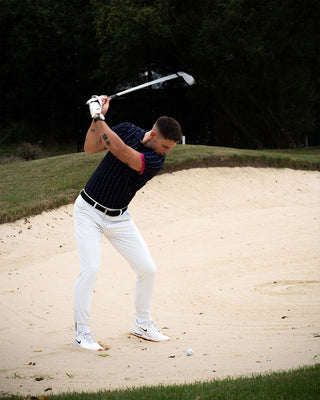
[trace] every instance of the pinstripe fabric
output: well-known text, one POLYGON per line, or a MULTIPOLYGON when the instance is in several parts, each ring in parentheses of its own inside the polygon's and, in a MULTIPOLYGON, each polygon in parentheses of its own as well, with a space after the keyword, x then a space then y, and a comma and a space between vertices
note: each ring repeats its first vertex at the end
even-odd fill
POLYGON ((161 156, 156 153, 151 151, 143 146, 141 142, 146 131, 130 123, 123 123, 111 128, 126 144, 139 152, 144 154, 145 160, 145 171, 141 174, 134 170, 119 160, 110 152, 108 152, 86 185, 85 188, 86 193, 96 201, 106 207, 113 209, 118 209, 127 207, 137 191, 141 188, 163 168, 165 156, 161 156))

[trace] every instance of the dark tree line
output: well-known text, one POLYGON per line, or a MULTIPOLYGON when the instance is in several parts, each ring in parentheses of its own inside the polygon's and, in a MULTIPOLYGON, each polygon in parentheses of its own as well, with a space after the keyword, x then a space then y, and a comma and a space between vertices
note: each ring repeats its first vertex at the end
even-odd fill
POLYGON ((167 114, 179 119, 189 143, 255 148, 297 146, 309 138, 309 144, 320 144, 320 86, 319 81, 320 59, 319 0, 186 0, 0 0, 1 61, 0 143, 25 141, 36 142, 77 142, 79 150, 89 122, 85 101, 93 94, 112 94, 127 84, 132 85, 180 70, 193 74, 198 84, 188 88, 177 81, 168 82, 157 89, 146 89, 113 102, 109 117, 110 125, 127 119, 148 129, 156 116, 167 114))

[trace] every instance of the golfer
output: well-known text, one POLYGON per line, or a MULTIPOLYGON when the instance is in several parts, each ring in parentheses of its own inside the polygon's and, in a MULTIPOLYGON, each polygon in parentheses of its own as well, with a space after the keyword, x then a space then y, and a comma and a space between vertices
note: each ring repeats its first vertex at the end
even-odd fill
POLYGON ((77 198, 74 208, 74 223, 75 235, 80 261, 80 272, 76 280, 74 290, 75 346, 97 351, 102 349, 90 331, 88 323, 91 300, 100 263, 100 247, 103 234, 114 247, 128 262, 136 274, 135 300, 136 314, 131 330, 134 335, 155 342, 168 341, 169 337, 160 332, 151 319, 151 306, 156 272, 156 268, 145 242, 134 223, 128 210, 128 206, 135 194, 139 190, 163 168, 165 157, 182 138, 181 127, 175 119, 166 116, 160 117, 148 132, 129 123, 122 123, 110 129, 105 120, 105 116, 109 108, 110 100, 107 96, 95 96, 87 102, 93 119, 86 136, 84 147, 85 151, 91 154, 109 150, 77 198))

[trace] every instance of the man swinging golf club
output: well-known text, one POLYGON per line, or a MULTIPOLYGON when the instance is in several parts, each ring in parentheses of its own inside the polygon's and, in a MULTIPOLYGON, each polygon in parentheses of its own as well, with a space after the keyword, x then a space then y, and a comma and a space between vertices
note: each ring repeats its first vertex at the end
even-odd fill
POLYGON ((102 235, 106 237, 119 253, 126 259, 137 276, 135 294, 136 317, 130 331, 136 336, 155 342, 168 341, 169 337, 160 332, 151 319, 151 306, 156 272, 156 268, 145 242, 136 227, 128 210, 128 206, 135 194, 139 190, 163 168, 165 157, 182 138, 181 127, 175 119, 166 116, 160 117, 148 132, 129 123, 122 123, 112 128, 107 125, 105 118, 111 99, 106 96, 95 96, 87 102, 93 119, 86 136, 84 149, 88 154, 109 150, 76 200, 74 210, 74 223, 75 235, 80 261, 80 272, 76 280, 74 291, 75 345, 89 350, 103 350, 88 327, 89 310, 100 261, 100 246, 102 235))

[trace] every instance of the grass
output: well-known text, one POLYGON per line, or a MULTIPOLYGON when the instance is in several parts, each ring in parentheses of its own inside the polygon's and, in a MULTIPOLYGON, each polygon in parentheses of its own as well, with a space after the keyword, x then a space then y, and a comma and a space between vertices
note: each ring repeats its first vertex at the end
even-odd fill
MULTIPOLYGON (((83 153, 66 154, 29 161, 2 163, 0 170, 0 223, 10 222, 73 202, 81 189, 89 178, 105 153, 90 155, 83 153)), ((249 150, 193 145, 178 145, 172 150, 167 158, 163 172, 168 172, 181 169, 200 167, 219 166, 227 166, 231 167, 244 166, 304 169, 305 170, 320 170, 320 148, 311 148, 310 150, 298 149, 294 152, 281 150, 265 151, 249 150)))
MULTIPOLYGON (((180 385, 143 387, 122 390, 106 391, 100 391, 96 393, 67 393, 55 395, 51 395, 47 397, 32 397, 32 399, 75 400, 105 400, 109 399, 124 400, 196 400, 318 400, 320 396, 320 364, 284 372, 278 372, 261 375, 256 375, 234 379, 229 378, 221 380, 215 380, 206 382, 180 385)), ((27 398, 20 396, 5 397, 11 400, 21 400, 27 398)))
POLYGON ((263 167, 286 168, 309 170, 320 170, 320 147, 315 147, 306 149, 268 150, 251 150, 195 145, 189 145, 185 146, 177 146, 165 162, 168 169, 191 168, 198 166, 225 166, 229 167, 244 166, 263 167))

